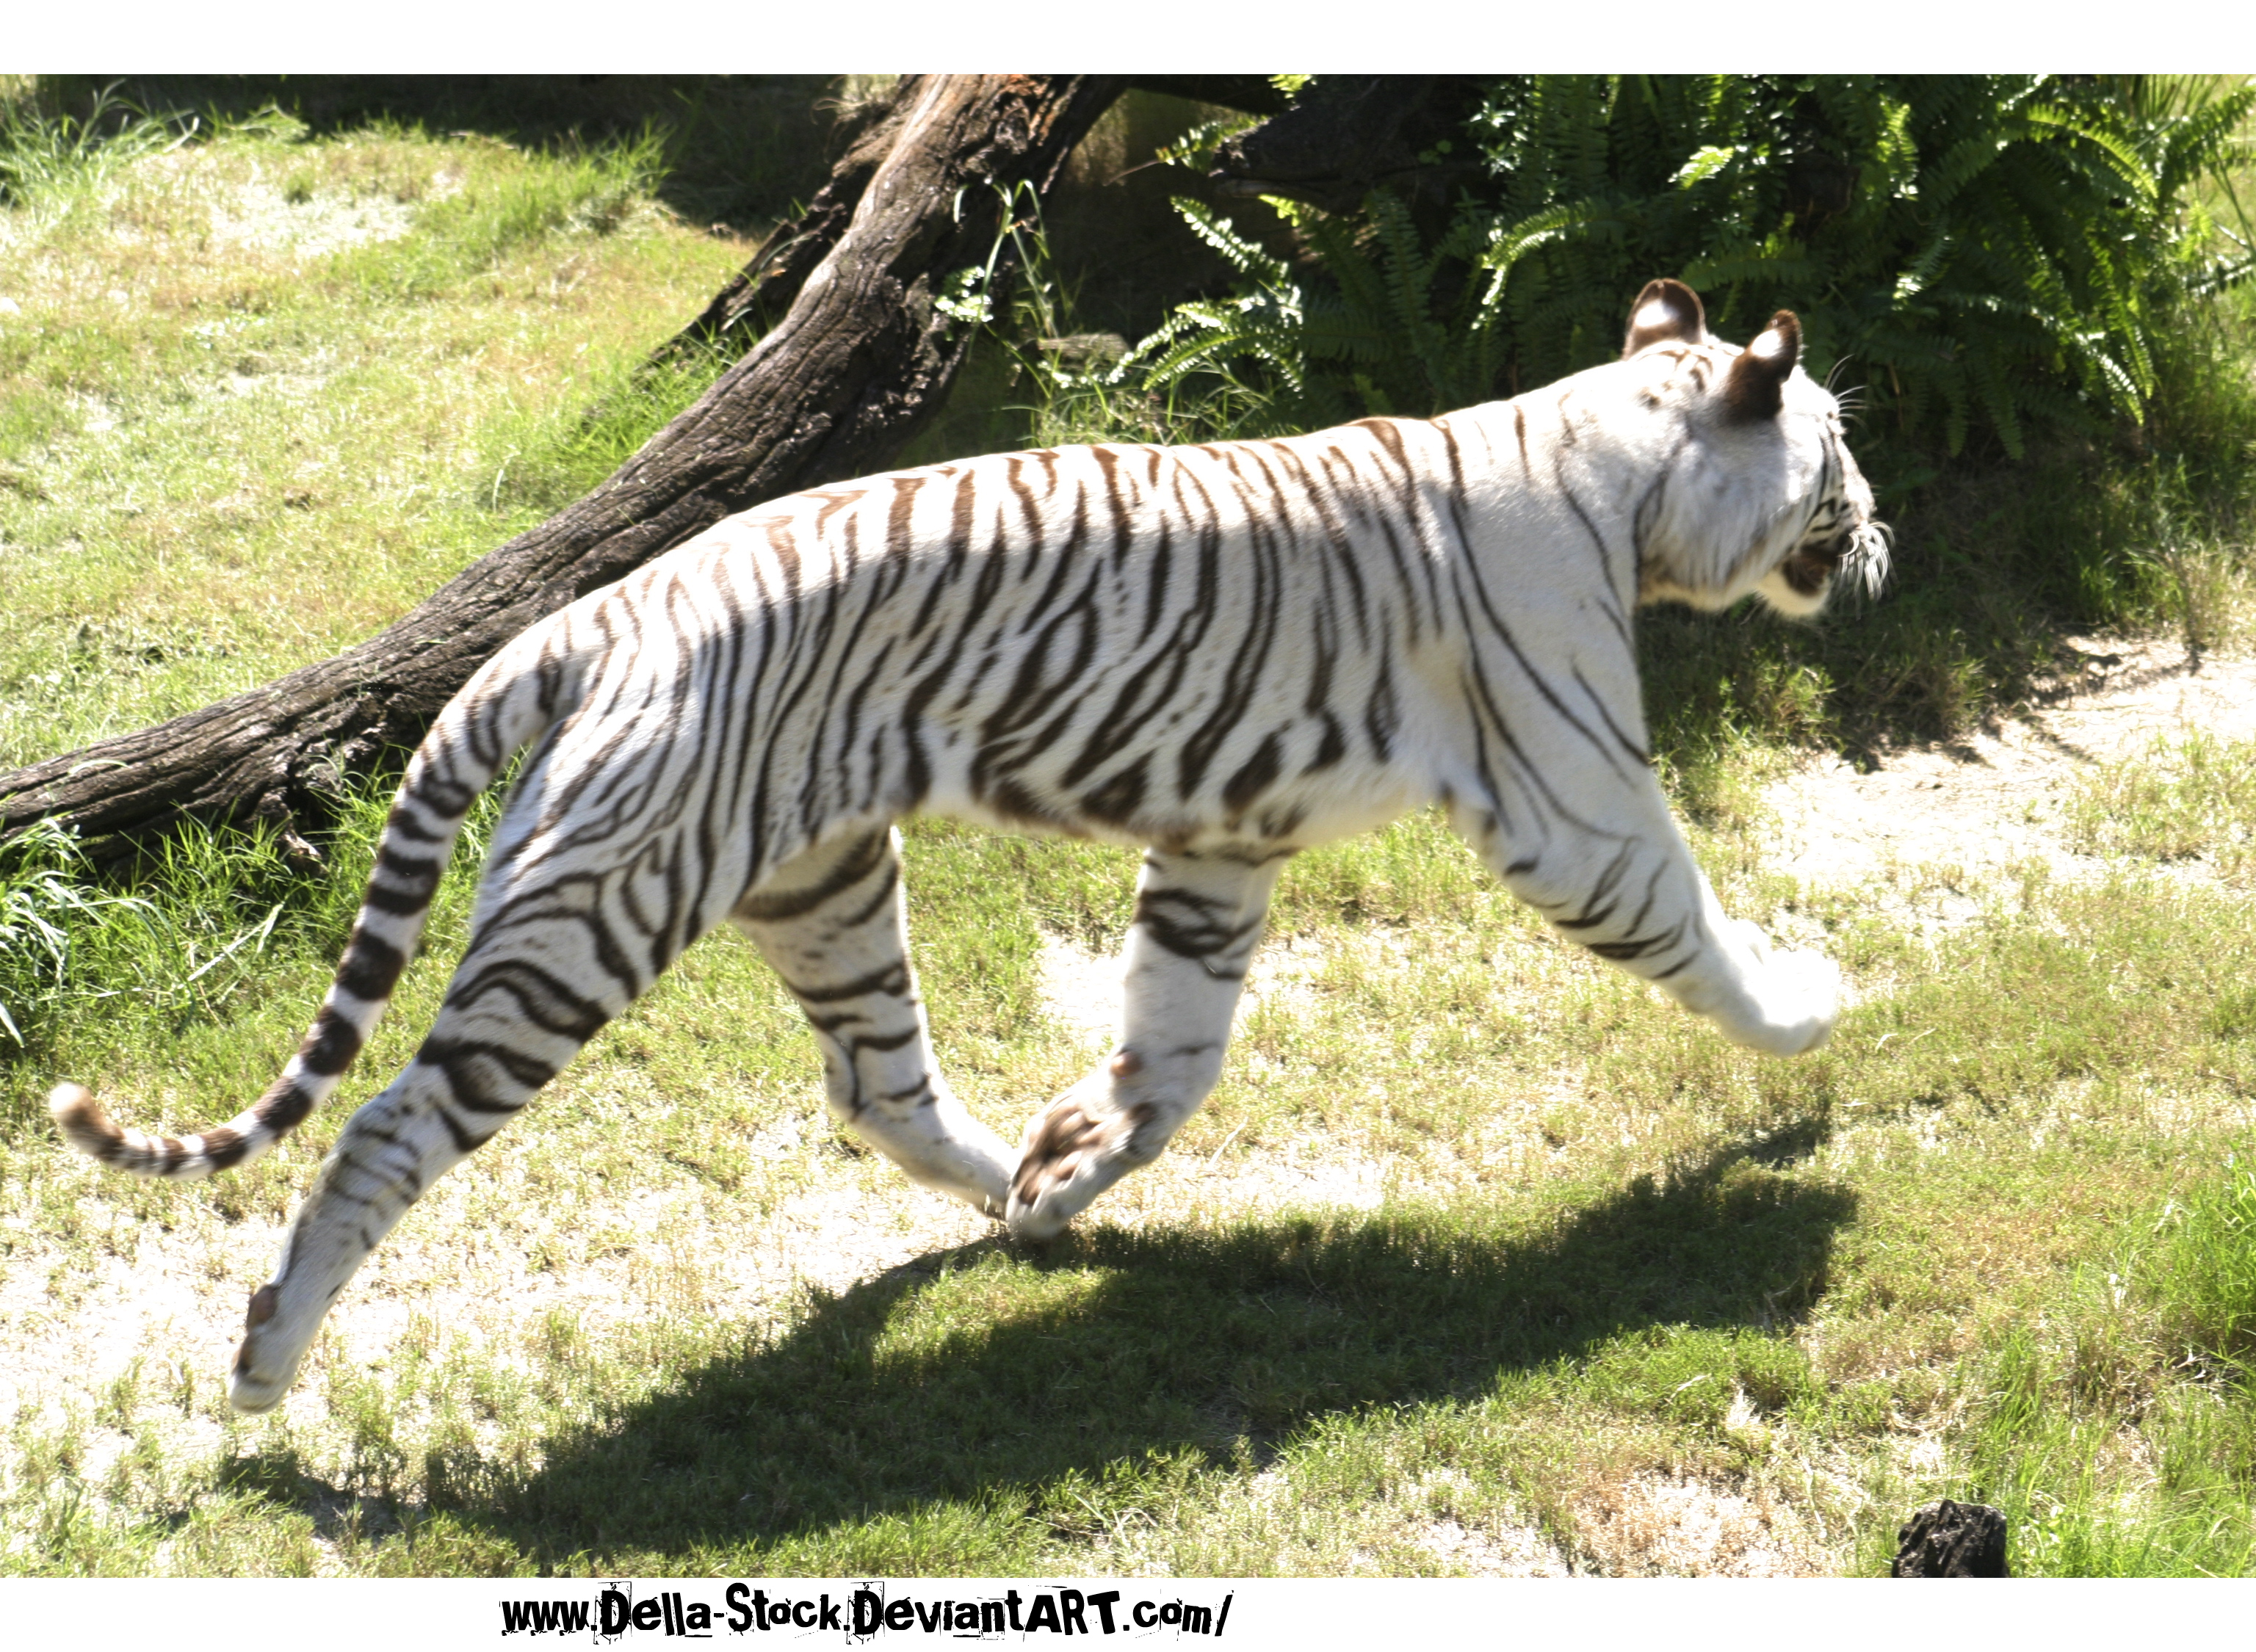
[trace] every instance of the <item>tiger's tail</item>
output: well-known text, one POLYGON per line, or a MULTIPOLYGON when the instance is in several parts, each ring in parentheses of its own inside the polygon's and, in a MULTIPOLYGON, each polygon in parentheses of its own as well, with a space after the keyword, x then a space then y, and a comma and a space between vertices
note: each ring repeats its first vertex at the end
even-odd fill
POLYGON ((51 1091, 47 1104, 63 1135, 78 1149, 115 1169, 139 1176, 193 1179, 257 1159, 329 1096, 381 1019, 405 966, 413 952, 448 859, 470 809, 515 755, 576 709, 584 690, 584 675, 568 650, 563 615, 532 627, 489 661, 441 711, 411 760, 379 841, 366 895, 325 1001, 295 1054, 257 1101, 226 1123, 186 1137, 152 1135, 115 1123, 87 1087, 67 1080, 51 1091))

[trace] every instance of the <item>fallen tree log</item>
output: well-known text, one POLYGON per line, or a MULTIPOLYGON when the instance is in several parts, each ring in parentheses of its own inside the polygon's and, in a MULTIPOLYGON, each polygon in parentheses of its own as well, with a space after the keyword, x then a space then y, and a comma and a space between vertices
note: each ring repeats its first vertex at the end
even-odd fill
POLYGON ((830 254, 849 225, 871 179, 899 143, 903 122, 914 101, 905 83, 883 109, 873 111, 852 138, 825 185, 800 216, 776 226, 741 271, 714 296, 699 315, 652 354, 645 370, 688 360, 738 341, 740 348, 763 334, 785 316, 810 274, 830 254))
POLYGON ((970 329, 937 312, 933 301, 951 272, 988 262, 995 249, 1005 192, 1024 181, 1046 189, 1070 151, 1125 84, 1111 76, 920 76, 902 83, 890 108, 854 144, 811 209, 708 307, 708 341, 725 338, 732 314, 750 348, 707 391, 589 496, 480 559, 377 637, 265 685, 162 724, 0 776, 0 836, 50 819, 77 828, 97 860, 118 859, 182 819, 271 821, 308 854, 295 826, 322 815, 348 777, 419 741, 431 719, 491 653, 528 624, 610 583, 729 515, 790 492, 885 467, 938 408, 969 343, 970 329), (782 313, 756 341, 744 321, 765 306, 782 313))

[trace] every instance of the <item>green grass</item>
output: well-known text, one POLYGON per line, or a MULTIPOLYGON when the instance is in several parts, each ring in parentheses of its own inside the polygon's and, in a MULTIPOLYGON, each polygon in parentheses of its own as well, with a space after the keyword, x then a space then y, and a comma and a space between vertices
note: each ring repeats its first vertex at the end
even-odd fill
POLYGON ((2256 819, 2256 742, 2224 742, 2198 730, 2176 742, 2159 738, 2146 756, 2101 766, 2085 778, 2069 804, 2071 839, 2086 852, 2126 854, 2164 861, 2209 856, 2221 876, 2245 887, 2256 866, 2256 846, 2251 843, 2250 822, 2256 819))
MULTIPOLYGON (((2039 671, 2062 622, 2011 559, 1950 561, 1964 534, 1906 531, 1901 594, 1826 629, 1650 616, 1648 656, 1669 781, 1727 907, 1840 959, 1858 999, 1818 1056, 1763 1062, 1551 937, 1428 814, 1294 864, 1222 1086, 1161 1163, 1120 1185, 1068 1239, 1034 1250, 908 1183, 826 1122, 813 1043, 773 978, 732 934, 704 941, 495 1143, 427 1196, 346 1293, 283 1409, 253 1421, 227 1409, 222 1377, 245 1299, 337 1127, 409 1057, 462 946, 490 802, 450 873, 391 1015, 333 1104, 259 1165, 200 1185, 113 1179, 56 1142, 39 1098, 60 1076, 92 1083, 136 1124, 189 1128, 235 1112, 294 1048, 349 924, 385 798, 354 791, 303 868, 269 837, 189 833, 123 884, 95 884, 54 840, 0 850, 0 1571, 43 1574, 1268 1573, 1882 1570, 1908 1509, 1946 1494, 1999 1503, 2023 1573, 2182 1575, 2253 1571, 2255 924, 2224 861, 2256 822, 2240 749, 2195 741, 2095 772, 2069 826, 2105 864, 2090 879, 1905 868, 1896 887, 1816 889, 1765 870, 1763 786, 1788 742, 1874 738, 2008 701, 2005 654, 1930 636, 1943 592, 1994 594, 1951 615, 2039 671), (1946 880, 1972 898, 1949 926, 1906 913, 1946 880)), ((694 385, 629 394, 625 369, 716 286, 743 248, 681 228, 652 201, 658 161, 635 144, 541 152, 380 125, 304 134, 268 122, 113 158, 0 213, 13 313, 0 313, 0 759, 39 757, 264 679, 375 629, 458 566, 585 489, 694 385)), ((941 1050, 968 1105, 1006 1134, 1100 1053, 1045 971, 1119 942, 1134 856, 917 821, 907 832, 913 931, 941 1050)), ((2027 475, 1985 482, 2034 523, 2050 508, 2027 475)), ((2135 612, 2178 626, 2161 578, 2135 612)))
POLYGON ((363 637, 468 563, 599 479, 631 445, 582 428, 580 412, 596 401, 647 424, 624 377, 667 319, 701 302, 745 255, 742 243, 684 230, 642 195, 655 159, 651 144, 548 156, 383 126, 317 143, 271 119, 116 167, 83 166, 43 214, 11 213, 4 292, 19 308, 0 320, 0 533, 15 576, 0 601, 0 762, 18 763, 205 704, 363 637))
MULTIPOLYGON (((1868 1565, 1907 1503, 1942 1491, 2006 1500, 2018 1531, 2062 1534, 2046 1569, 2230 1570, 2212 1515, 2246 1488, 2247 1403, 2229 1366, 2184 1368, 2185 1347, 2236 1348, 2219 1246, 2249 1266, 2245 1213, 2204 1179, 2252 1076, 2246 1029, 2206 1031, 2199 1009, 2249 966, 2232 905, 2135 881, 1994 910, 1929 960, 1872 919, 1850 919, 1836 942, 1862 976, 1924 962, 1921 985, 1858 1013, 1814 1061, 1761 1065, 1557 948, 1450 862, 1422 819, 1296 867, 1280 926, 1331 954, 1306 1004, 1264 1007, 1181 1156, 1284 1152, 1313 1133, 1392 1164, 1394 1196, 1379 1206, 1103 1222, 1041 1255, 974 1235, 841 1289, 785 1290, 747 1316, 711 1278, 730 1237, 837 1183, 874 1194, 867 1220, 915 1196, 827 1135, 777 1158, 746 1149, 814 1104, 812 1051, 743 946, 708 942, 520 1128, 418 1209, 382 1292, 442 1287, 364 1357, 317 1352, 306 1404, 274 1424, 229 1418, 215 1381, 153 1338, 135 1366, 17 1428, 10 1522, 41 1535, 32 1569, 840 1571, 1447 1570, 1421 1538, 1444 1520, 1476 1530, 1533 1523, 1586 1564, 1632 1569, 1637 1488, 1685 1480, 1772 1496, 1807 1548, 1868 1565), (624 1303, 599 1317, 553 1305, 460 1329, 444 1304, 476 1283, 476 1259, 430 1261, 471 1234, 538 1275, 624 1271, 624 1303), (2133 1283, 2094 1310, 2092 1271, 2112 1262, 2133 1283), (1945 1450, 1925 1474, 1894 1459, 1929 1438, 1945 1450), (2154 1458, 2176 1465, 2139 1510, 2154 1458), (2219 1282, 2189 1305, 2167 1282, 2219 1282), (632 1101, 695 1094, 679 1112, 632 1101)), ((958 1082, 1000 1123, 1074 1053, 1027 1002, 1042 920, 1103 924, 1090 851, 961 836, 920 830, 911 849, 924 967, 958 1082), (1021 885, 976 851, 1012 850, 1021 885)), ((21 1125, 9 1203, 72 1273, 202 1220, 278 1221, 352 1096, 268 1163, 205 1190, 54 1180, 57 1148, 21 1125)), ((294 960, 257 972, 275 1005, 188 1016, 158 1062, 147 1032, 114 1020, 73 1040, 74 1071, 209 1113, 285 1049, 319 987, 326 950, 311 924, 294 960)), ((398 1009, 353 1086, 362 1095, 405 1055, 460 938, 469 882, 458 868, 398 1009)))

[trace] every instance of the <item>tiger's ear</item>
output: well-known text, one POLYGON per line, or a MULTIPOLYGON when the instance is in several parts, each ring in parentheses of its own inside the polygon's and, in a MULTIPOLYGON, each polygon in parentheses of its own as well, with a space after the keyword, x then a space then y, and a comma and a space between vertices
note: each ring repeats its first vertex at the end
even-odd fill
POLYGON ((1679 280, 1662 278, 1648 282, 1632 306, 1623 356, 1625 361, 1653 343, 1671 340, 1696 344, 1707 341, 1703 306, 1695 292, 1679 280))
POLYGON ((1798 319, 1790 310, 1776 312, 1768 327, 1733 360, 1722 392, 1731 418, 1748 422, 1775 418, 1782 406, 1782 386, 1798 362, 1802 341, 1798 319))

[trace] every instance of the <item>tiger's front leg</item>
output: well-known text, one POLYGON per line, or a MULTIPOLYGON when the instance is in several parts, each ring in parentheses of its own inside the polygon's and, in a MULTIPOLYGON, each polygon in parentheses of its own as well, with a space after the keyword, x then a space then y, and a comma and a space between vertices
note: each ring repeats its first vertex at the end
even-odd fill
POLYGON ((823 845, 793 859, 744 898, 732 916, 798 999, 821 1045, 829 1107, 838 1121, 895 1162, 914 1180, 1000 1216, 1006 1195, 1011 1157, 1004 1140, 966 1111, 939 1072, 907 949, 898 834, 888 826, 823 845))
POLYGON ((1014 1234, 1034 1240, 1050 1239, 1118 1177, 1155 1158, 1183 1121, 1204 1100, 1219 1077, 1234 1011, 1285 855, 1240 857, 1147 850, 1124 955, 1124 1019, 1117 1051, 1101 1067, 1056 1099, 1030 1121, 1011 1190, 1007 1220, 1014 1234))
POLYGON ((1711 1019, 1733 1043, 1781 1058, 1806 1052, 1824 1044, 1837 1013, 1840 971, 1829 959, 1808 951, 1773 947, 1759 926, 1726 916, 1676 826, 1657 784, 1649 777, 1604 809, 1588 807, 1590 816, 1613 819, 1604 833, 1584 827, 1515 840, 1502 826, 1500 814, 1461 803, 1451 813, 1452 825, 1518 896, 1543 914, 1562 935, 1659 988, 1686 1009, 1711 1019))

